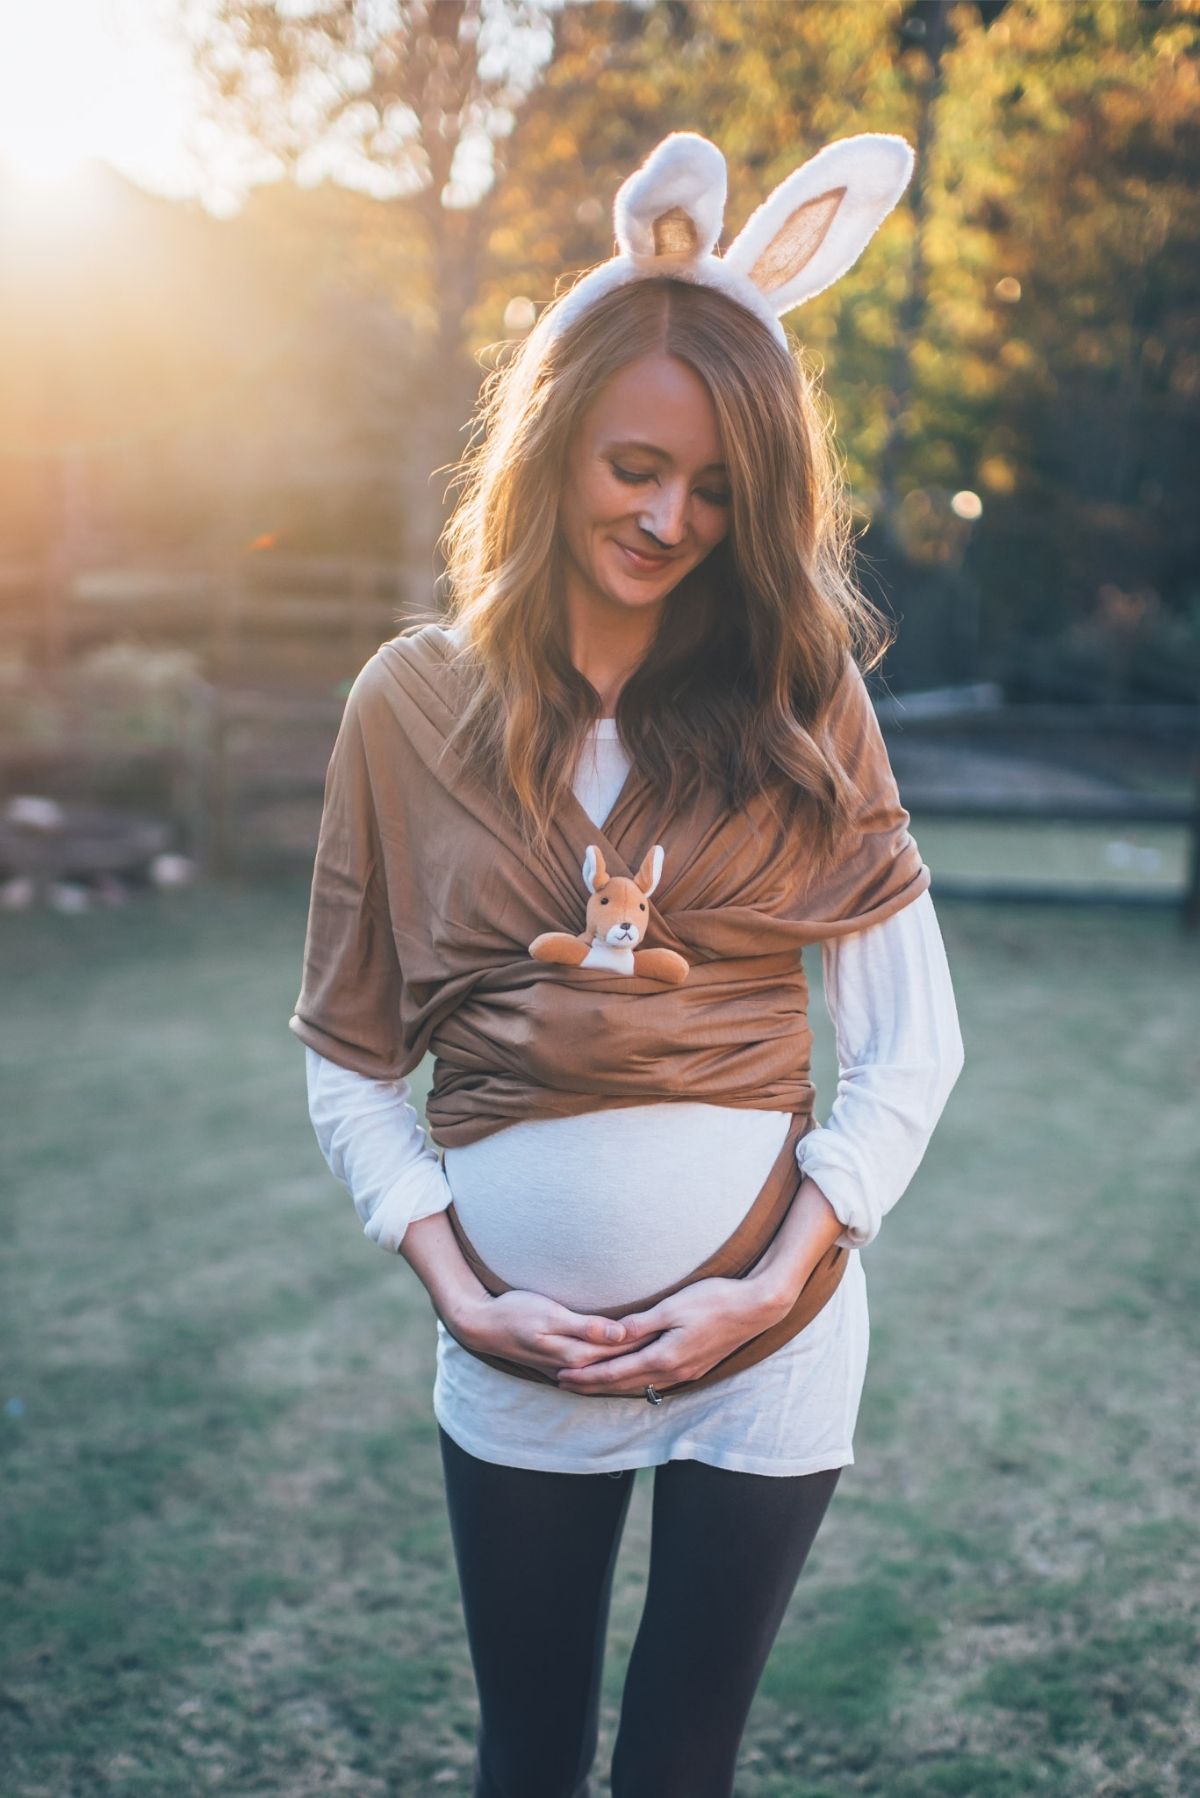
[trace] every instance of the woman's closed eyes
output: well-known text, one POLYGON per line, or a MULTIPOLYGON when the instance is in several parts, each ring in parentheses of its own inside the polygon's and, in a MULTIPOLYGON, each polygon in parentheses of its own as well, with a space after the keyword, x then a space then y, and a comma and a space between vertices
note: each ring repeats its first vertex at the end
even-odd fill
MULTIPOLYGON (((656 478, 653 474, 630 471, 621 467, 615 463, 609 463, 614 475, 620 480, 628 484, 640 484, 656 478)), ((728 506, 731 502, 731 494, 715 492, 711 490, 697 489, 701 497, 714 506, 728 506)))

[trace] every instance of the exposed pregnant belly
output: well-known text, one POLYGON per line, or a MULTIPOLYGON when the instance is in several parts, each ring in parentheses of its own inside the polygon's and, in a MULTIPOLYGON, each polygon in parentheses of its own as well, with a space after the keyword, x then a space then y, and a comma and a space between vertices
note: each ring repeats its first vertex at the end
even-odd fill
POLYGON ((577 1310, 635 1302, 690 1273, 734 1230, 757 1196, 787 1133, 790 1114, 690 1103, 668 1103, 593 1111, 577 1117, 518 1123, 471 1145, 445 1150, 445 1170, 464 1231, 483 1261, 510 1285, 546 1294, 577 1310))

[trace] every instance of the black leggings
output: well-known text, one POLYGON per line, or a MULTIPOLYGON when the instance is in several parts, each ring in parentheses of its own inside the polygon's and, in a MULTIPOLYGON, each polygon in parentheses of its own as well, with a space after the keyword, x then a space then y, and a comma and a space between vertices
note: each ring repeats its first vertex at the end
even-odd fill
MULTIPOLYGON (((597 1745, 601 1674, 612 1580, 635 1472, 586 1474, 530 1471, 484 1461, 464 1451, 439 1427, 450 1522, 480 1709, 473 1798, 586 1798, 597 1745)), ((840 1467, 791 1478, 734 1472, 683 1459, 655 1467, 647 1595, 629 1663, 612 1761, 612 1798, 731 1798, 737 1753, 755 1693, 782 1618, 839 1477, 840 1467)))

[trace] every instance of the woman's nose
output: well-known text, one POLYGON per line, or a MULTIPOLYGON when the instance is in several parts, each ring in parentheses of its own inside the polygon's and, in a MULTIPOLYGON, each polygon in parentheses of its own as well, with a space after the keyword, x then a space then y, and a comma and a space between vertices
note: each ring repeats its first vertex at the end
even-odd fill
POLYGON ((682 487, 675 489, 664 487, 650 504, 643 511, 639 520, 640 526, 666 548, 672 548, 682 540, 686 530, 687 493, 682 487))

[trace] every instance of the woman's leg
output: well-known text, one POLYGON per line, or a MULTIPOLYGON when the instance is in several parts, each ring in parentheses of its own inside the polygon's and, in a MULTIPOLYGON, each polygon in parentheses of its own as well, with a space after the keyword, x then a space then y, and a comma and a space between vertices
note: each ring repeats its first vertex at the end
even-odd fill
POLYGON ((646 1600, 627 1674, 612 1767, 612 1798, 731 1798, 737 1753, 755 1692, 789 1601, 840 1474, 840 1467, 796 1477, 763 1476, 721 1469, 685 1459, 660 1465, 655 1474, 651 1551, 646 1600))
POLYGON ((474 1798, 587 1798, 589 1772, 597 1746, 600 1683, 612 1578, 634 1480, 633 1469, 618 1474, 565 1474, 524 1470, 487 1462, 465 1452, 438 1426, 447 1496, 467 1634, 480 1702, 474 1798))

